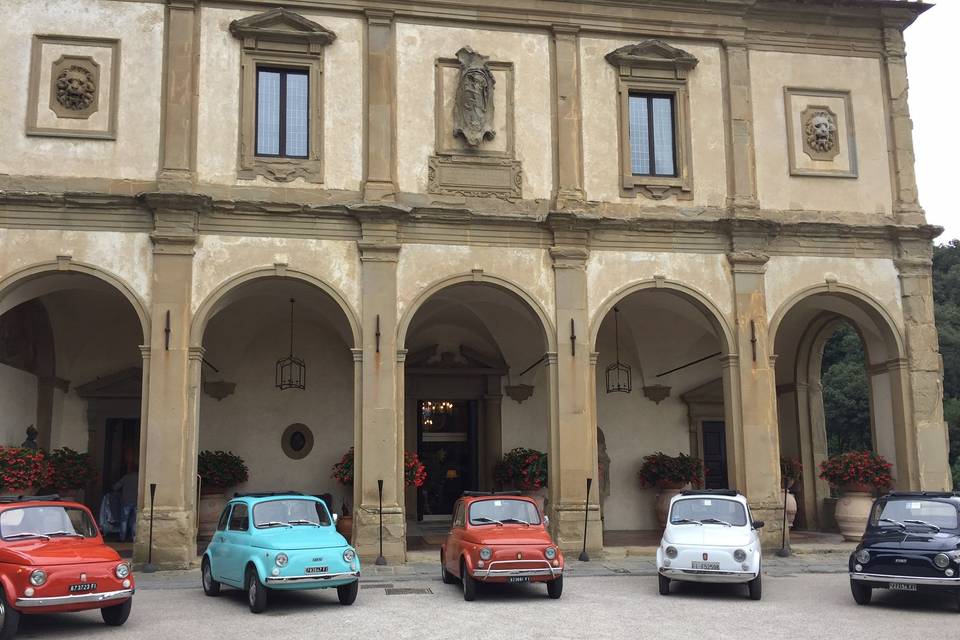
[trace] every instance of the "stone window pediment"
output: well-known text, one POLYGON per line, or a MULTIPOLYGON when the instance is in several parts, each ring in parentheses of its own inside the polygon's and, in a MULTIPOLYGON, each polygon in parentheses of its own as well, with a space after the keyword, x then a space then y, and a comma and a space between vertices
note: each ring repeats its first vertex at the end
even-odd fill
POLYGON ((683 77, 698 65, 698 59, 686 51, 672 46, 662 41, 656 40, 649 40, 641 43, 623 46, 607 54, 606 58, 609 63, 621 69, 620 74, 624 74, 624 69, 659 70, 673 71, 675 76, 679 78, 683 77))
POLYGON ((233 21, 230 26, 231 33, 243 41, 244 48, 289 50, 289 47, 277 47, 281 44, 298 44, 310 50, 331 44, 337 38, 335 33, 319 24, 286 9, 278 8, 256 15, 233 21))

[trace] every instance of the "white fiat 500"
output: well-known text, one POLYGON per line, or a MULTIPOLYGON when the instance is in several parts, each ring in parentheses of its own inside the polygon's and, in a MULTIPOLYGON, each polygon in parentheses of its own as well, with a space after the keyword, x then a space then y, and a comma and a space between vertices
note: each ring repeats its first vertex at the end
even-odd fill
POLYGON ((660 595, 669 595, 671 581, 734 583, 747 583, 750 598, 758 601, 761 597, 761 548, 759 532, 764 523, 752 520, 749 507, 745 498, 736 490, 696 490, 683 492, 671 500, 667 524, 657 554, 660 595))

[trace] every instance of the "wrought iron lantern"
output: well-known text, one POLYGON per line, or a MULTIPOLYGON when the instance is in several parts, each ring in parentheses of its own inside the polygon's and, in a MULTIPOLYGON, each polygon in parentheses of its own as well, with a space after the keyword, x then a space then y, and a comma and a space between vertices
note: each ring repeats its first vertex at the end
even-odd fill
POLYGON ((288 356, 277 361, 276 366, 276 387, 281 390, 292 389, 305 389, 305 364, 303 360, 295 356, 293 351, 294 325, 294 318, 293 313, 295 300, 291 298, 290 301, 291 308, 290 313, 290 350, 288 356))
POLYGON ((606 368, 606 389, 607 393, 620 392, 630 393, 632 390, 632 381, 631 366, 620 361, 619 334, 619 309, 614 307, 615 321, 616 361, 606 368))

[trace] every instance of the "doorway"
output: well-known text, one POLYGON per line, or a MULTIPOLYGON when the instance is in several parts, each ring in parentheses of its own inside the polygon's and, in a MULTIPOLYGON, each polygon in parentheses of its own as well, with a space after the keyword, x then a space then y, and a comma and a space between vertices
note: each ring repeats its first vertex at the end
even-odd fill
POLYGON ((115 483, 121 479, 139 460, 140 422, 139 418, 108 418, 105 425, 103 465, 102 469, 103 493, 109 492, 115 483))
POLYGON ((706 489, 728 489, 726 446, 725 423, 721 421, 703 421, 702 426, 703 448, 703 461, 705 469, 704 478, 704 485, 706 489))
POLYGON ((417 401, 417 453, 427 472, 427 479, 418 492, 417 507, 418 520, 449 520, 452 514, 454 501, 466 490, 477 490, 478 462, 476 444, 479 406, 476 400, 432 400, 417 401))

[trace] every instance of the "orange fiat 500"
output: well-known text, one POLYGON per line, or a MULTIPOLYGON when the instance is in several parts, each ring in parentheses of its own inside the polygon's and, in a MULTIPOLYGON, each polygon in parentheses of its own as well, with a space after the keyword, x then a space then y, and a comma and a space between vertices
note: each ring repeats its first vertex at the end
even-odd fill
POLYGON ((15 636, 21 615, 69 612, 100 608, 104 623, 113 626, 123 625, 130 615, 134 585, 129 563, 121 559, 115 550, 105 545, 90 511, 83 505, 53 496, 22 497, 0 496, 0 627, 0 640, 7 640, 15 636))
POLYGON ((455 503, 452 527, 441 549, 441 572, 444 583, 453 584, 459 579, 462 584, 464 600, 474 601, 478 582, 510 583, 545 582, 550 598, 560 598, 563 586, 563 556, 546 529, 548 522, 533 499, 521 496, 516 492, 485 493, 467 492, 455 503))

